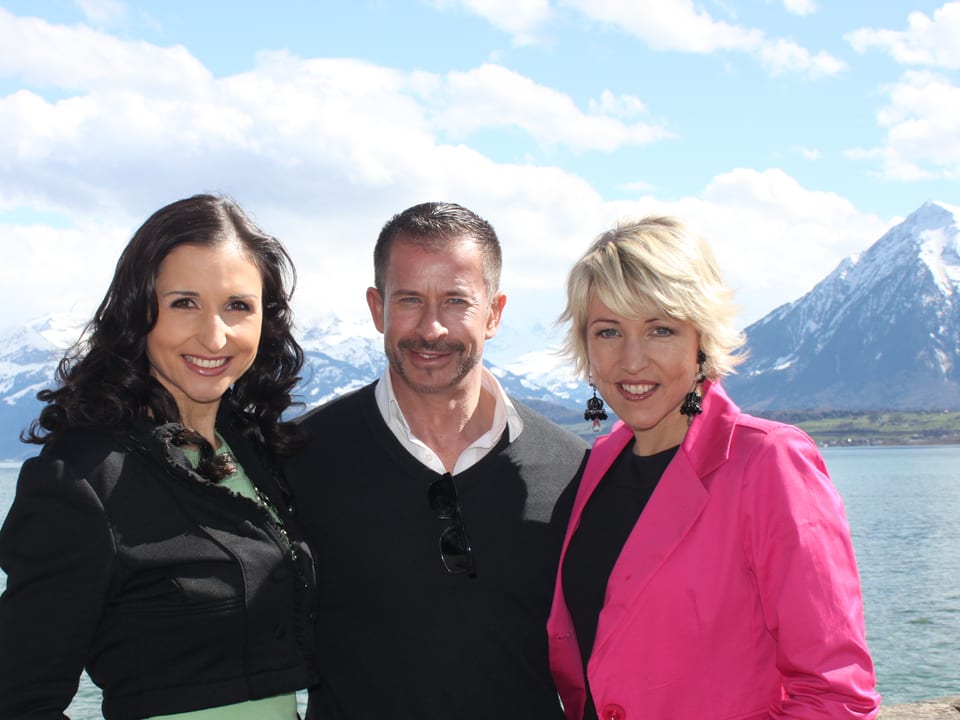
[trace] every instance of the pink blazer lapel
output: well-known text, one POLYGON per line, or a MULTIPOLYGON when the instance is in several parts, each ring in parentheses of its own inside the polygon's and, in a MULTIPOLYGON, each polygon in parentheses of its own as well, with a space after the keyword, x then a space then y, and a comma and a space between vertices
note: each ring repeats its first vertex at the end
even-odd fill
POLYGON ((564 552, 569 540, 579 523, 584 507, 603 477, 626 445, 633 437, 632 431, 622 421, 618 421, 612 428, 609 434, 598 437, 590 451, 590 456, 574 502, 564 544, 564 552))
MULTIPOLYGON (((708 503, 709 495, 701 479, 726 461, 736 417, 740 414, 718 384, 707 382, 704 386, 704 413, 694 420, 679 450, 669 465, 622 550, 608 580, 607 592, 594 647, 595 654, 603 651, 603 644, 616 631, 619 624, 661 566, 690 531, 708 503)), ((599 481, 599 476, 591 485, 591 492, 599 481)), ((604 469, 614 460, 612 456, 604 469)))
MULTIPOLYGON (((584 507, 601 479, 633 435, 631 430, 622 421, 618 421, 608 434, 597 439, 590 451, 590 455, 573 504, 562 547, 559 567, 562 568, 567 549, 572 536, 578 527, 584 507)), ((569 634, 573 632, 573 625, 563 596, 561 579, 558 573, 550 622, 551 630, 561 634, 569 634)), ((574 665, 579 667, 579 655, 577 655, 574 665)))
MULTIPOLYGON (((568 704, 567 717, 581 716, 585 698, 583 668, 579 649, 575 639, 574 626, 563 594, 561 577, 559 573, 555 585, 553 605, 546 627, 550 636, 550 665, 556 682, 568 704)), ((586 503, 607 470, 634 434, 623 422, 617 422, 608 434, 596 440, 590 452, 590 456, 578 489, 567 528, 561 553, 560 568, 564 567, 563 562, 572 535, 578 526, 586 503)))
POLYGON ((637 597, 689 531, 707 504, 708 493, 693 468, 685 451, 681 448, 667 468, 619 556, 608 581, 605 604, 598 626, 593 654, 603 654, 605 642, 617 633, 618 625, 629 615, 637 597))

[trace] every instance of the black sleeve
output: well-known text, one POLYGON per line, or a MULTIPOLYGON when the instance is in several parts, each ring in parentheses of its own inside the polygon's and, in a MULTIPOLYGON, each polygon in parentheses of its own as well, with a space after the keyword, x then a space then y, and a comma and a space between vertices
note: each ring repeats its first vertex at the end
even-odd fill
POLYGON ((551 520, 551 525, 557 528, 562 541, 565 535, 572 510, 590 451, 584 449, 582 459, 576 473, 563 490, 557 500, 551 520))
POLYGON ((0 564, 7 576, 7 588, 0 598, 0 720, 61 720, 76 691, 91 641, 101 616, 115 552, 113 537, 100 499, 86 480, 78 476, 62 461, 41 457, 28 460, 21 469, 14 501, 0 532, 0 564))

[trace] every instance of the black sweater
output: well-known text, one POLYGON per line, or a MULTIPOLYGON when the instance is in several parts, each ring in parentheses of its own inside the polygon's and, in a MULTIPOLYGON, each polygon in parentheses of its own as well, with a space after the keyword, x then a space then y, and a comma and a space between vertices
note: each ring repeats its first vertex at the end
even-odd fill
POLYGON ((534 720, 563 718, 549 670, 545 624, 551 604, 559 553, 573 495, 557 503, 585 456, 585 443, 516 402, 525 427, 514 443, 505 436, 483 460, 454 477, 464 521, 473 549, 477 577, 447 574, 440 558, 439 537, 447 522, 435 518, 428 501, 428 485, 439 476, 404 450, 380 416, 372 385, 305 415, 302 424, 311 443, 288 467, 311 547, 316 551, 319 577, 318 651, 321 685, 311 691, 308 719, 373 719, 534 720))

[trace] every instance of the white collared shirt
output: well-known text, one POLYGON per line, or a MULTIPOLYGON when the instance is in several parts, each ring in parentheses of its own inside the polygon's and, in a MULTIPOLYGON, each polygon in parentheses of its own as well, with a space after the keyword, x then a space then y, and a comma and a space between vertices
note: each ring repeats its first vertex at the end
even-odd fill
MULTIPOLYGON (((523 429, 522 419, 494 375, 486 367, 481 367, 481 391, 490 393, 496 399, 492 427, 476 440, 459 455, 452 474, 457 474, 477 463, 493 449, 505 430, 509 432, 509 440, 513 442, 523 429)), ((429 447, 413 434, 396 399, 389 366, 374 389, 379 411, 388 426, 406 450, 422 463, 439 473, 445 473, 446 469, 438 456, 429 447)))

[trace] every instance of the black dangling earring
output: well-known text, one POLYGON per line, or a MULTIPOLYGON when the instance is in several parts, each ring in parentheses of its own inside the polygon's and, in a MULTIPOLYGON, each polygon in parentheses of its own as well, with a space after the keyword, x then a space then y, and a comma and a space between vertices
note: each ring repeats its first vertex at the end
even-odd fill
POLYGON ((607 414, 604 410, 604 404, 601 398, 597 394, 595 385, 590 381, 590 386, 593 390, 593 396, 587 400, 584 415, 584 419, 588 421, 592 421, 592 429, 596 434, 600 429, 600 421, 608 418, 607 414))
MULTIPOLYGON (((680 409, 680 413, 691 418, 702 413, 701 395, 699 393, 698 388, 696 388, 686 395, 680 409)), ((696 382, 698 387, 705 379, 705 375, 703 371, 702 365, 707 359, 702 350, 698 352, 697 358, 699 367, 696 382)))

